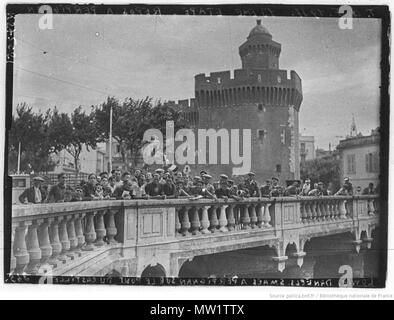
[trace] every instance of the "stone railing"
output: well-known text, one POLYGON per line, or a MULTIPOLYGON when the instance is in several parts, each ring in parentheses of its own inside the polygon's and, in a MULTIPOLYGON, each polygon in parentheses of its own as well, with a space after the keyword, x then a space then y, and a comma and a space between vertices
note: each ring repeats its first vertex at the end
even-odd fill
POLYGON ((253 198, 238 202, 230 200, 228 201, 213 201, 201 200, 193 202, 189 201, 185 204, 180 205, 176 205, 175 224, 176 234, 185 236, 190 235, 208 234, 218 232, 226 232, 259 228, 267 228, 271 227, 271 217, 270 208, 272 204, 273 200, 258 199, 253 198))
POLYGON ((44 265, 50 265, 55 272, 85 256, 97 254, 111 248, 131 248, 176 242, 181 238, 202 239, 206 237, 215 237, 215 233, 248 233, 252 231, 272 232, 276 235, 281 236, 276 232, 288 227, 301 229, 309 225, 334 221, 348 221, 375 216, 378 206, 377 196, 357 196, 353 197, 331 196, 320 197, 247 198, 241 201, 227 200, 212 200, 204 199, 193 201, 187 199, 149 200, 113 200, 33 205, 17 205, 12 207, 12 247, 11 272, 18 274, 39 274, 45 272, 39 269, 44 265))
POLYGON ((81 202, 34 205, 18 205, 13 207, 12 226, 12 245, 11 272, 18 274, 25 273, 34 274, 46 272, 38 269, 44 265, 50 265, 52 269, 60 268, 69 262, 77 259, 87 253, 104 246, 116 243, 117 229, 115 223, 115 217, 120 211, 123 203, 114 201, 81 202))

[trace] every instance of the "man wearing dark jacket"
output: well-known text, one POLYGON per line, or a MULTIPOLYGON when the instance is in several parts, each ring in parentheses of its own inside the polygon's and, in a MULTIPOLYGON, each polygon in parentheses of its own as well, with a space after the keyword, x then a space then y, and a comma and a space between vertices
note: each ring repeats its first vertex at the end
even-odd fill
POLYGON ((65 182, 65 175, 61 172, 58 176, 58 184, 54 185, 50 190, 48 194, 48 198, 47 198, 46 202, 51 203, 60 202, 64 202, 65 191, 67 190, 71 190, 71 188, 66 185, 65 182))
POLYGON ((45 199, 43 195, 43 193, 41 189, 41 184, 44 180, 44 179, 38 176, 37 176, 33 178, 33 186, 24 190, 22 194, 18 197, 20 202, 25 204, 30 203, 39 204, 37 203, 42 203, 45 199))

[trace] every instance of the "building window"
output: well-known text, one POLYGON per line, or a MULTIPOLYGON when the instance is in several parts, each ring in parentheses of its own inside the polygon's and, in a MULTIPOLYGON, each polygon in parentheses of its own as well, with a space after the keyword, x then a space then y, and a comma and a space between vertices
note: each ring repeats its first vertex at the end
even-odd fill
POLYGON ((347 155, 347 173, 350 174, 356 174, 356 167, 355 158, 355 154, 349 154, 351 155, 347 155))
POLYGON ((379 170, 379 157, 377 152, 375 153, 370 153, 366 154, 365 159, 366 168, 366 172, 372 173, 374 172, 378 172, 379 170))
POLYGON ((262 80, 261 74, 258 74, 258 81, 261 82, 262 80))
POLYGON ((276 166, 276 172, 280 173, 281 171, 281 165, 279 164, 277 165, 276 166))
POLYGON ((260 102, 260 104, 258 104, 258 109, 259 111, 263 111, 263 106, 260 102))
POLYGON ((305 143, 301 143, 301 153, 305 153, 306 151, 305 143))
POLYGON ((263 140, 267 134, 267 130, 262 129, 258 129, 260 130, 257 130, 257 135, 259 139, 263 140))
POLYGON ((120 145, 116 145, 116 153, 120 153, 121 152, 120 145))
POLYGON ((221 84, 221 78, 219 76, 217 79, 217 83, 220 84, 221 84))

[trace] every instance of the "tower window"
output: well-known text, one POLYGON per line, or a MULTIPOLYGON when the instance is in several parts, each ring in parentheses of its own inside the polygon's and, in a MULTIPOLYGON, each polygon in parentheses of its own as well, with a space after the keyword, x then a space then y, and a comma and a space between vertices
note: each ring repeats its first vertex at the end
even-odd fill
POLYGON ((260 130, 257 130, 257 134, 259 139, 263 140, 267 134, 267 130, 262 129, 258 129, 260 130))

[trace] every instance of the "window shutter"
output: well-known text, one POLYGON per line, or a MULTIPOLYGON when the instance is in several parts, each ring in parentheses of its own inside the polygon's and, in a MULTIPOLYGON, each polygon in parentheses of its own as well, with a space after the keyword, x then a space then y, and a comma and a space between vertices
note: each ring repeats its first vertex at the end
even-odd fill
POLYGON ((379 172, 379 155, 376 151, 376 153, 374 153, 374 164, 373 169, 374 167, 374 172, 379 172))
POLYGON ((365 158, 366 160, 366 172, 369 172, 369 154, 366 154, 365 158))

